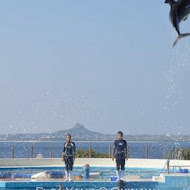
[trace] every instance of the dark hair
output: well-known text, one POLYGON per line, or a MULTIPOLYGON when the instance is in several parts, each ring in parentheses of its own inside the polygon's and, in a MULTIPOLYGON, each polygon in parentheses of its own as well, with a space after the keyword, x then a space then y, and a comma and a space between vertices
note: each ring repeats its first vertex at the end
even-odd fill
POLYGON ((69 136, 71 139, 71 135, 69 134, 67 134, 66 137, 69 136))
POLYGON ((122 137, 123 136, 123 132, 122 131, 118 131, 118 135, 119 133, 122 137))

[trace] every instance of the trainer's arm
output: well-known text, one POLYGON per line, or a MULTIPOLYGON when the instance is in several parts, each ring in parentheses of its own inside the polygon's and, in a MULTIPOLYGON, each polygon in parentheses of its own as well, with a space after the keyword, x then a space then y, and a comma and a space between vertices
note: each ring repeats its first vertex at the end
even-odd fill
POLYGON ((76 147, 74 142, 73 145, 74 143, 73 152, 73 161, 75 161, 76 151, 76 147))
POLYGON ((62 161, 64 161, 65 153, 65 145, 64 145, 62 153, 62 161))
POLYGON ((125 148, 125 158, 127 161, 128 157, 127 159, 128 155, 128 150, 127 143, 126 141, 125 148))

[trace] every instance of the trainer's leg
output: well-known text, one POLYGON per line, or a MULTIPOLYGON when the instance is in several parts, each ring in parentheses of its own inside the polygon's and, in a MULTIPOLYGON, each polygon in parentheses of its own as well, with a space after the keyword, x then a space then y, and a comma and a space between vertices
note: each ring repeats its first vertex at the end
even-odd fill
POLYGON ((72 170, 69 170, 69 181, 72 181, 72 170))
POLYGON ((69 168, 68 166, 69 172, 69 181, 72 181, 72 176, 73 164, 73 160, 72 156, 69 160, 69 168))
POLYGON ((121 165, 118 158, 117 160, 116 158, 116 172, 117 180, 120 180, 120 171, 121 165))
POLYGON ((67 170, 65 170, 65 180, 68 181, 69 181, 69 171, 67 170))
POLYGON ((68 163, 68 159, 65 159, 65 177, 66 179, 64 180, 69 181, 69 169, 68 165, 69 167, 68 163))
POLYGON ((124 158, 121 162, 121 180, 124 180, 125 166, 125 160, 124 158))

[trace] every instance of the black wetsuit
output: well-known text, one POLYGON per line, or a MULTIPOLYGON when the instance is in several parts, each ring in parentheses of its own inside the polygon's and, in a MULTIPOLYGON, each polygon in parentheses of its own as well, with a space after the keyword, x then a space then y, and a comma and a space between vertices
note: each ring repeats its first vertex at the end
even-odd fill
POLYGON ((120 168, 121 170, 125 170, 125 162, 127 147, 127 142, 125 140, 121 139, 122 140, 115 140, 114 145, 116 150, 115 150, 116 166, 118 168, 116 168, 119 172, 120 168))
POLYGON ((71 172, 73 168, 73 159, 75 155, 76 150, 75 145, 75 143, 73 142, 65 142, 63 148, 63 153, 65 154, 64 158, 65 166, 65 170, 68 171, 70 170, 71 172))

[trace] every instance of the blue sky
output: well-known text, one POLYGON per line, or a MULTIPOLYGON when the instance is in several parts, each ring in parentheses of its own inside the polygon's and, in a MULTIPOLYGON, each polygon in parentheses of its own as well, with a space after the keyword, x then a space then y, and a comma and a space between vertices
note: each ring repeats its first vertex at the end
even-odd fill
MULTIPOLYGON (((177 35, 169 22, 169 6, 162 1, 114 1, 110 0, 82 1, 64 1, 60 0, 52 1, 47 0, 19 1, 1 1, 0 6, 0 102, 0 119, 1 133, 50 132, 62 129, 70 128, 76 123, 81 123, 91 130, 107 133, 115 133, 120 129, 126 134, 145 134, 190 133, 190 120, 189 116, 190 104, 189 98, 190 94, 189 86, 190 78, 190 50, 189 46, 190 38, 182 39, 174 49, 172 45, 177 35)), ((181 25, 181 31, 190 31, 190 21, 188 20, 181 25)))

